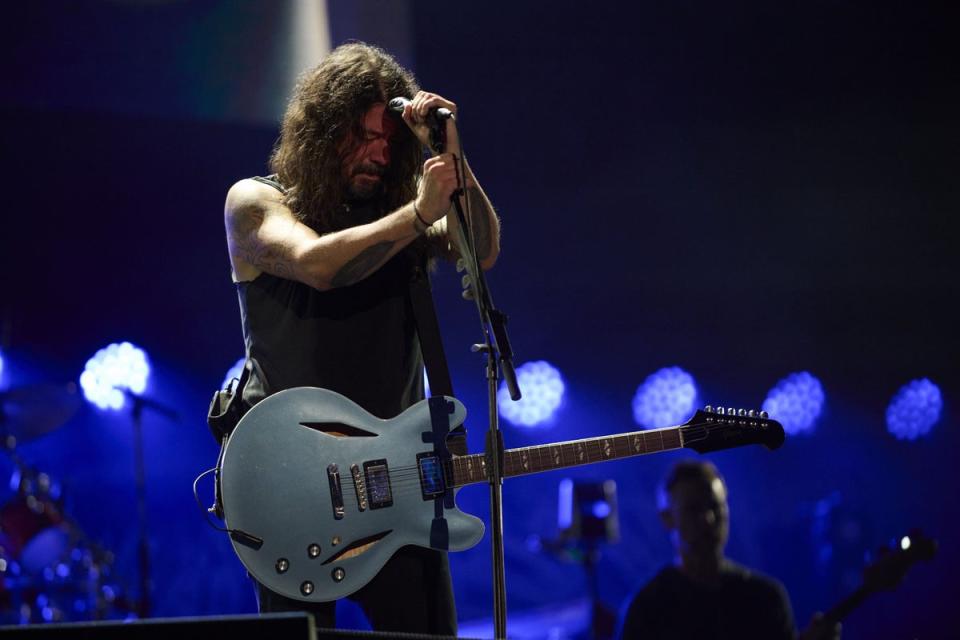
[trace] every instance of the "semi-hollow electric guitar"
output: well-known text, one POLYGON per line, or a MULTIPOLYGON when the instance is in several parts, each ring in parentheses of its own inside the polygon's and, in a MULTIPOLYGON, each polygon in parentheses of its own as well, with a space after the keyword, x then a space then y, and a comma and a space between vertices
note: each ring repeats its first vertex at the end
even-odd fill
MULTIPOLYGON (((300 601, 329 601, 351 594, 371 580, 399 547, 413 545, 451 551, 467 549, 480 541, 484 530, 482 521, 457 509, 454 496, 461 486, 488 481, 486 454, 454 455, 448 448, 450 431, 462 424, 467 412, 458 400, 443 395, 421 401, 391 420, 378 419, 345 397, 324 389, 302 387, 281 391, 256 404, 240 421, 225 446, 220 476, 225 521, 235 550, 248 571, 268 589, 300 601)), ((758 443, 775 450, 785 440, 782 426, 761 412, 706 407, 681 426, 507 450, 503 452, 504 478, 683 448, 705 452, 758 443)))

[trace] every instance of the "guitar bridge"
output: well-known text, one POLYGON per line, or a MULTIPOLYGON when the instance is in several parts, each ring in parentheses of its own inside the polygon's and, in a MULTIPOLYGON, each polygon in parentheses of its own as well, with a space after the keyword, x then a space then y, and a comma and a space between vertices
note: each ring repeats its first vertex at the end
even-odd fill
POLYGON ((367 507, 366 485, 363 476, 359 467, 356 463, 351 466, 351 472, 353 479, 357 502, 359 511, 364 511, 367 507))

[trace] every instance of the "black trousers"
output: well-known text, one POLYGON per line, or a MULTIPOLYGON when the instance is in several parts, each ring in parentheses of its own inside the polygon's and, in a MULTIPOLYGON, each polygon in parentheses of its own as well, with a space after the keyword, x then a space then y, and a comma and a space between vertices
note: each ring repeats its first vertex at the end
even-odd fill
MULTIPOLYGON (((457 630, 456 612, 447 553, 408 545, 399 549, 372 581, 349 597, 360 605, 374 630, 456 636, 457 630)), ((335 602, 311 603, 291 599, 271 591, 255 580, 260 613, 302 611, 313 614, 318 627, 335 628, 335 602)))

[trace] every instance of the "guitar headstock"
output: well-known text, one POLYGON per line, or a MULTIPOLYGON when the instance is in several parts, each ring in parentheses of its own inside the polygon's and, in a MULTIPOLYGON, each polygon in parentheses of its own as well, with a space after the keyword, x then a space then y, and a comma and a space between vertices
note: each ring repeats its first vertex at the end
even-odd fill
POLYGON ((872 591, 889 590, 898 586, 911 566, 920 560, 930 560, 935 556, 938 546, 936 540, 926 537, 920 530, 913 530, 910 534, 899 539, 895 545, 881 548, 875 560, 866 566, 863 572, 863 583, 865 588, 872 591))
POLYGON ((782 425, 768 416, 767 412, 763 411, 708 406, 696 412, 681 428, 684 446, 693 449, 699 453, 704 453, 752 444, 761 444, 772 450, 779 448, 786 439, 782 425))

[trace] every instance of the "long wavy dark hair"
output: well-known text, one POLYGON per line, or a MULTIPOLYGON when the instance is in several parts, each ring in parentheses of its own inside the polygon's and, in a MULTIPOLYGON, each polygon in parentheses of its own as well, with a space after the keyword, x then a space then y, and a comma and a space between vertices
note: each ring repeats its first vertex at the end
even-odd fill
MULTIPOLYGON (((321 233, 344 228, 350 224, 343 216, 348 184, 343 175, 343 160, 364 142, 363 117, 372 106, 398 96, 411 97, 419 90, 413 75, 382 49, 355 41, 336 48, 318 65, 301 76, 283 119, 280 137, 270 159, 270 167, 286 190, 285 203, 299 219, 321 233)), ((422 150, 418 141, 405 125, 400 125, 390 142, 390 162, 383 179, 383 212, 395 210, 416 196, 416 185, 422 170, 422 150)))

